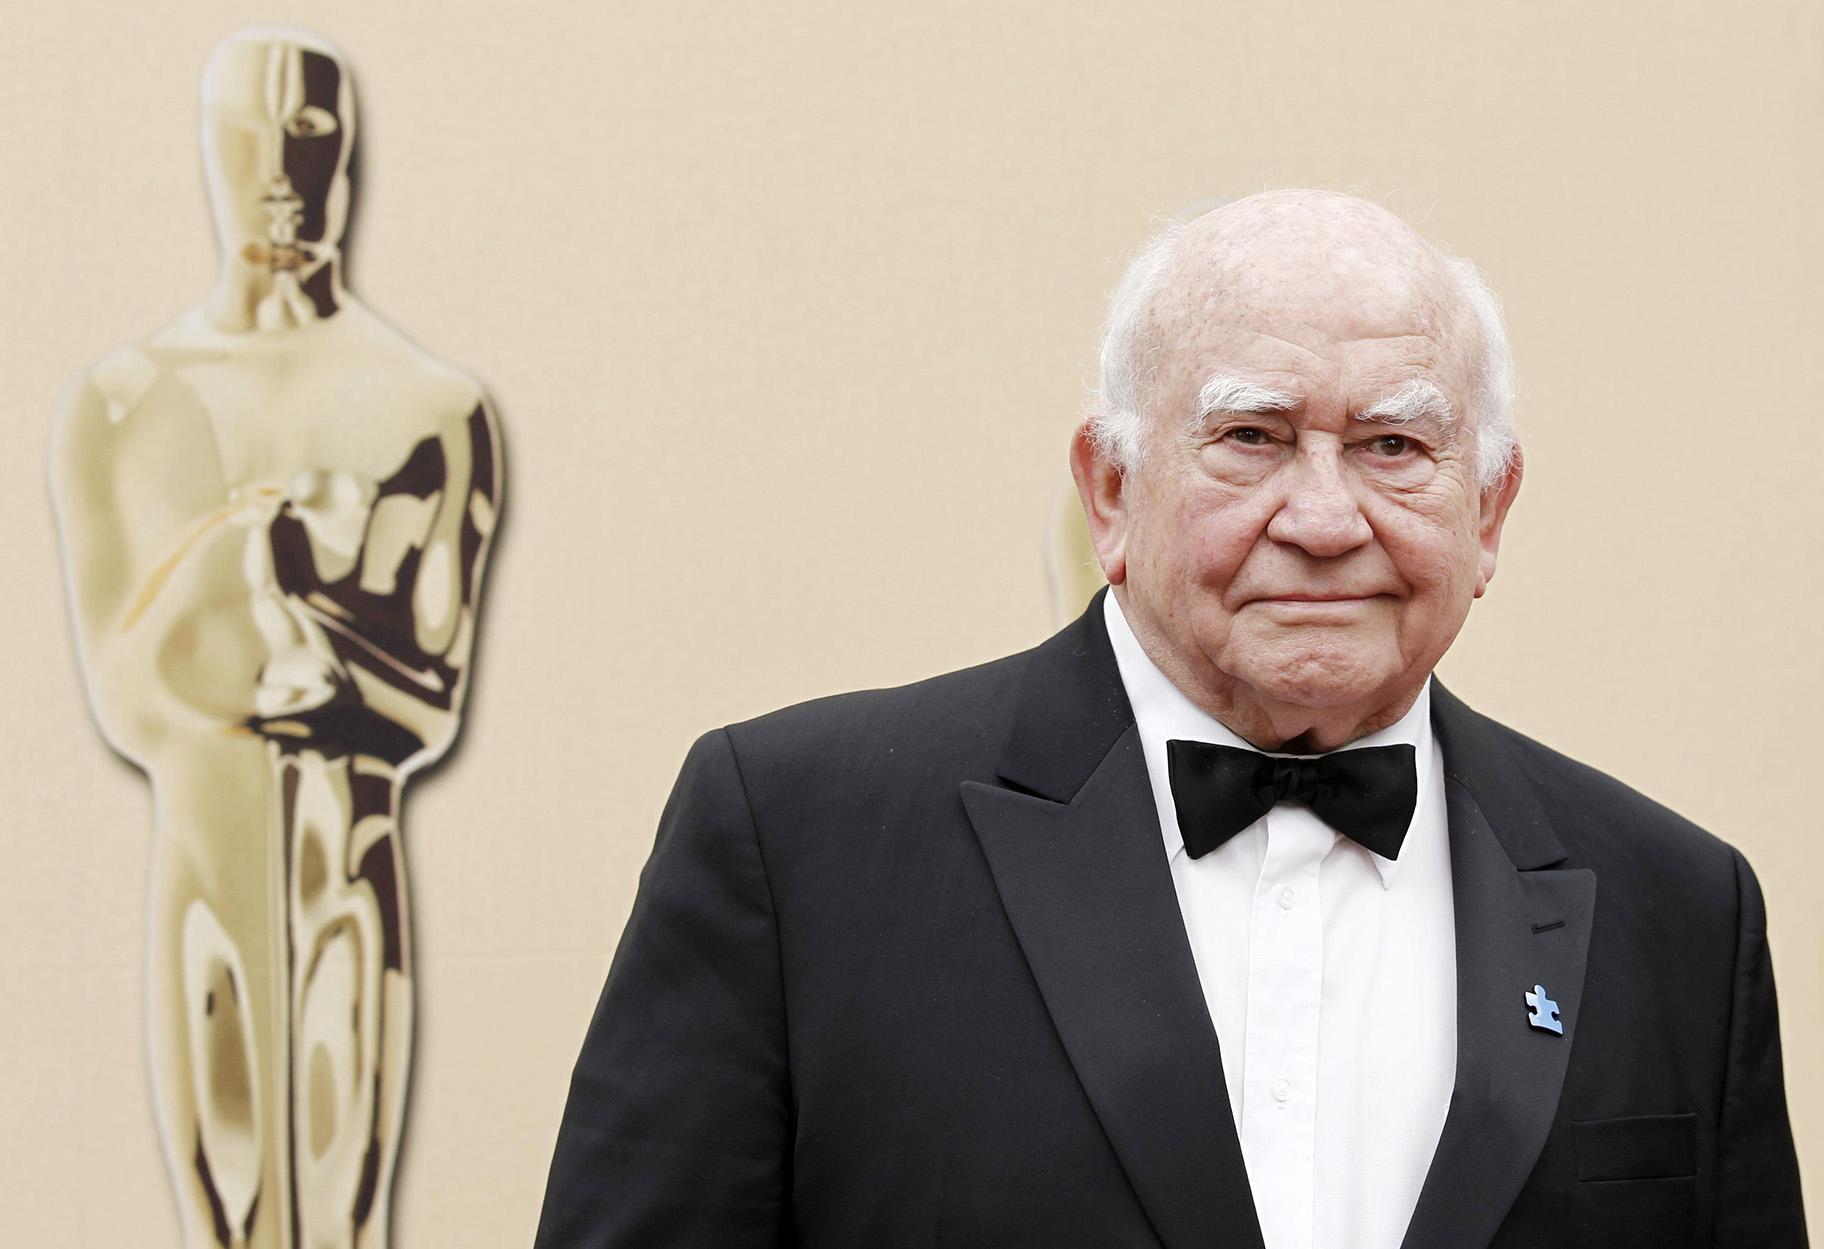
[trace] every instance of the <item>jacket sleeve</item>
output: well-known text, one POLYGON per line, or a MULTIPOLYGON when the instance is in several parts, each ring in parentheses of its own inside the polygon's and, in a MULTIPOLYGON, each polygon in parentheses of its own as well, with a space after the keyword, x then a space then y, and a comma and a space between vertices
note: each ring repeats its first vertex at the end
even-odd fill
POLYGON ((1734 852, 1739 911, 1731 1019, 1717 1145, 1716 1249, 1803 1249, 1807 1242, 1799 1176, 1784 1090, 1776 994, 1767 941, 1764 902, 1759 883, 1745 858, 1734 852))
POLYGON ((792 1128, 778 943, 771 894, 739 769, 726 730, 701 737, 690 752, 666 807, 630 916, 576 1065, 552 1163, 536 1241, 536 1249, 605 1249, 622 1246, 774 1246, 784 1241, 789 1217, 789 1154, 792 1128))

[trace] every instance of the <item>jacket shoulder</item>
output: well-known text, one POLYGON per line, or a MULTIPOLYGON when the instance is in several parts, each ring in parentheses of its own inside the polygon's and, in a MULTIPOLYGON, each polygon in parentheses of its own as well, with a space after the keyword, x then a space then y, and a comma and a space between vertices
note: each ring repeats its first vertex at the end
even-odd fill
POLYGON ((834 804, 853 810, 892 795, 954 794, 963 780, 991 778, 1008 730, 1009 716, 1032 650, 888 689, 861 689, 795 704, 724 728, 756 816, 783 807, 802 812, 834 804))
POLYGON ((895 687, 846 692, 796 704, 726 727, 745 779, 751 785, 827 778, 833 774, 889 766, 901 771, 992 769, 1031 650, 895 687))
POLYGON ((1509 763, 1535 792, 1571 858, 1598 865, 1650 865, 1654 870, 1716 887, 1727 881, 1732 894, 1739 864, 1747 866, 1739 851, 1719 836, 1613 776, 1489 718, 1477 716, 1486 732, 1498 740, 1509 763))

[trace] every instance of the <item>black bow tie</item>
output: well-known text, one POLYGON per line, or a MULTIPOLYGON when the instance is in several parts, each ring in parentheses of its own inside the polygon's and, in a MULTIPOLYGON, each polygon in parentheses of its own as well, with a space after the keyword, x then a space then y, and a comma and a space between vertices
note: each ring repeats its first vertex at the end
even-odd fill
POLYGON ((1253 751, 1194 741, 1167 741, 1169 779, 1185 849, 1193 860, 1210 852, 1268 812, 1278 801, 1301 800, 1325 823, 1385 858, 1396 859, 1413 815, 1417 793, 1414 746, 1404 744, 1343 750, 1307 758, 1276 758, 1253 751))

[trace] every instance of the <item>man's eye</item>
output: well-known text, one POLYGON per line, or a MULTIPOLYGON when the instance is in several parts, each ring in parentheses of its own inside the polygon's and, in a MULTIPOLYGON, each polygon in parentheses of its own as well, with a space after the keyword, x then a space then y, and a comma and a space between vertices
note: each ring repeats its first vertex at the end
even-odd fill
POLYGON ((1228 431, 1225 435, 1226 439, 1250 446, 1266 446, 1270 441, 1270 437, 1265 430, 1254 427, 1239 427, 1228 431))
POLYGON ((1371 440, 1369 445, 1377 455, 1389 458, 1397 458, 1403 455, 1413 447, 1412 439, 1401 435, 1384 435, 1371 440))

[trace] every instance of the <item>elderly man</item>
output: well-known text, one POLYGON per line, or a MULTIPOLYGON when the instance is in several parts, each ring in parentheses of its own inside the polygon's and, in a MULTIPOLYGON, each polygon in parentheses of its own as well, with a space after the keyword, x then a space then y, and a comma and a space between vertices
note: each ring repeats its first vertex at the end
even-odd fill
POLYGON ((1243 199, 1169 231, 1140 254, 1116 295, 1104 347, 1102 404, 1074 440, 1071 463, 1110 591, 1036 650, 908 687, 821 700, 704 736, 685 762, 574 1077, 538 1235, 541 1249, 619 1245, 1348 1247, 1803 1246, 1760 889, 1737 851, 1628 789, 1470 711, 1429 675, 1494 573, 1502 525, 1522 479, 1500 315, 1478 277, 1380 208, 1340 195, 1292 191, 1243 199))

